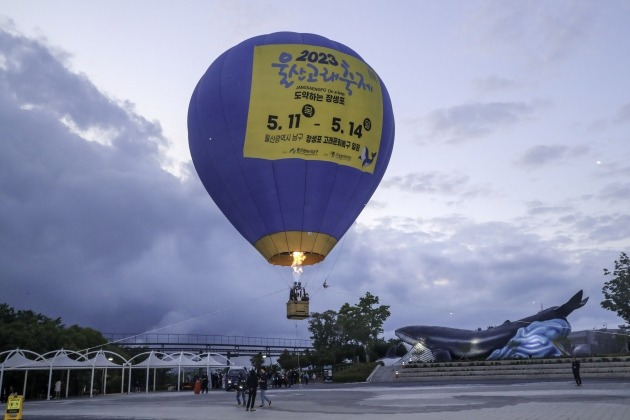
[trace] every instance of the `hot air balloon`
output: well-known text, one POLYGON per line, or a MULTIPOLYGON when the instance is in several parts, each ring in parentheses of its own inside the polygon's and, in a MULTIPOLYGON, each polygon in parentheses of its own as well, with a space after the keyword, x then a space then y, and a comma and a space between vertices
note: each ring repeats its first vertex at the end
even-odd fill
POLYGON ((324 259, 356 219, 374 192, 383 176, 391 155, 394 141, 394 120, 391 102, 387 90, 376 72, 355 52, 344 45, 315 34, 279 32, 248 39, 224 52, 211 64, 194 89, 188 112, 189 145, 194 166, 204 186, 219 208, 238 231, 272 265, 295 266, 294 254, 300 255, 302 265, 316 264, 324 259))

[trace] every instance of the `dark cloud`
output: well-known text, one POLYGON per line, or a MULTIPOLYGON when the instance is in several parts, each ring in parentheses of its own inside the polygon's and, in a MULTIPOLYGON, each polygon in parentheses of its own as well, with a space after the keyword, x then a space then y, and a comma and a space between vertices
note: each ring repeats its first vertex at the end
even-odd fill
MULTIPOLYGON (((133 106, 107 97, 84 76, 70 72, 58 55, 41 43, 0 30, 0 246, 0 272, 2 300, 19 309, 29 309, 106 332, 133 333, 171 326, 160 331, 271 337, 308 337, 305 322, 298 326, 285 320, 286 290, 293 280, 286 269, 270 267, 226 220, 210 200, 195 176, 182 180, 163 170, 161 148, 168 143, 159 126, 134 112, 133 106)), ((356 224, 321 265, 306 268, 303 280, 311 291, 313 312, 339 308, 344 302, 355 303, 369 290, 391 307, 392 315, 385 327, 389 333, 403 325, 421 323, 475 328, 501 322, 507 317, 524 317, 536 311, 530 302, 544 296, 546 305, 560 304, 582 287, 595 301, 583 311, 584 323, 604 317, 597 305, 602 282, 597 279, 602 267, 617 257, 614 252, 577 254, 509 223, 478 223, 458 214, 431 219, 384 219, 372 226, 356 224), (331 284, 327 290, 320 287, 325 279, 331 284)), ((393 179, 389 184, 433 194, 465 194, 473 189, 467 176, 421 173, 393 179)), ((493 116, 465 125, 489 128, 490 121, 507 123, 528 114, 527 106, 510 117, 493 116)))
POLYGON ((533 216, 546 215, 565 214, 575 210, 572 206, 562 205, 550 205, 543 202, 539 200, 535 200, 530 202, 526 203, 527 207, 527 211, 528 215, 533 216))
POLYGON ((569 150, 568 146, 560 145, 537 145, 528 149, 517 161, 517 163, 523 166, 531 168, 536 168, 555 163, 565 158, 569 150))
POLYGON ((471 24, 485 29, 482 33, 482 42, 488 48, 494 47, 502 49, 517 59, 523 60, 536 72, 544 70, 551 64, 566 60, 573 52, 585 44, 597 18, 598 10, 589 2, 577 1, 558 1, 551 4, 544 3, 534 4, 511 2, 481 4, 472 19, 477 19, 471 24))
POLYGON ((224 221, 195 178, 181 181, 160 168, 159 146, 167 143, 158 124, 150 122, 104 95, 84 76, 71 73, 43 44, 0 30, 0 45, 5 64, 0 71, 0 208, 2 279, 12 286, 3 288, 3 300, 20 308, 31 308, 55 316, 62 316, 66 322, 95 326, 104 330, 140 330, 156 325, 165 313, 199 299, 197 293, 210 294, 214 279, 207 273, 213 265, 231 257, 228 252, 218 256, 214 243, 234 244, 234 230, 224 221), (107 133, 106 142, 88 141, 75 132, 77 127, 86 132, 107 133), (173 295, 175 289, 189 291, 173 295))
POLYGON ((621 183, 612 183, 604 187, 601 191, 599 195, 600 198, 609 202, 626 202, 630 201, 630 182, 625 182, 621 183))
POLYGON ((381 183, 383 188, 395 188, 416 194, 424 194, 445 196, 456 198, 446 202, 450 205, 457 205, 464 201, 495 195, 490 187, 482 185, 473 185, 467 175, 455 173, 446 173, 435 171, 426 171, 407 174, 403 176, 397 176, 391 177, 381 183))
POLYGON ((534 106, 521 102, 494 102, 490 103, 472 103, 434 111, 427 116, 426 120, 430 138, 443 138, 451 142, 467 141, 487 135, 501 128, 516 124, 532 116, 535 110, 534 106))
POLYGON ((602 215, 596 216, 586 215, 577 217, 573 222, 574 229, 578 232, 582 232, 585 238, 599 244, 613 243, 624 240, 630 236, 630 216, 626 214, 612 214, 608 215, 602 215))
POLYGON ((591 305, 582 309, 583 320, 593 319, 601 310, 597 304, 601 297, 601 266, 616 256, 613 252, 603 255, 584 252, 569 252, 558 246, 558 242, 544 239, 538 235, 524 232, 507 223, 475 223, 457 217, 417 222, 427 230, 421 234, 392 230, 390 220, 385 219, 377 227, 354 232, 351 241, 361 241, 361 246, 347 245, 342 258, 345 262, 334 271, 339 277, 334 285, 352 290, 369 290, 381 297, 381 303, 392 305, 397 315, 386 324, 392 330, 403 324, 445 325, 466 328, 484 327, 502 322, 507 318, 516 319, 536 313, 542 304, 546 307, 561 304, 581 288, 592 298, 591 305), (361 266, 353 265, 348 261, 362 261, 361 266), (439 236, 426 232, 442 232, 439 236))
POLYGON ((430 194, 460 194, 469 182, 469 177, 462 174, 446 174, 435 171, 431 172, 412 173, 402 176, 396 176, 389 178, 383 182, 383 187, 396 187, 407 191, 430 194))
POLYGON ((630 123, 630 103, 626 103, 619 107, 613 116, 605 118, 598 118, 589 123, 586 127, 586 131, 595 137, 599 137, 603 136, 608 137, 612 135, 608 134, 602 134, 608 132, 609 129, 615 125, 624 125, 630 123))

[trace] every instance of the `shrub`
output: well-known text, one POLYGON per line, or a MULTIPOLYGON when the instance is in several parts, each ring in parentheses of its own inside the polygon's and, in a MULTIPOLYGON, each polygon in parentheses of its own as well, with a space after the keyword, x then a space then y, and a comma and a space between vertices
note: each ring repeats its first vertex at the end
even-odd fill
POLYGON ((333 382, 338 383, 361 382, 365 382, 369 376, 375 368, 377 364, 375 363, 357 363, 349 366, 343 370, 333 372, 333 382))

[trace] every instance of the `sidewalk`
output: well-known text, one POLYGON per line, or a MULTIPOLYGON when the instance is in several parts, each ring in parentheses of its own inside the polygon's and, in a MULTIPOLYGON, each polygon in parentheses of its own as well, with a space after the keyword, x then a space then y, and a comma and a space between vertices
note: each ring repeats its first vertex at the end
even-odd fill
POLYGON ((416 419, 421 415, 422 419, 460 420, 479 419, 490 420, 517 419, 582 419, 615 420, 630 419, 630 381, 603 380, 584 383, 583 387, 576 387, 572 381, 515 383, 511 382, 455 384, 406 384, 395 386, 363 384, 341 385, 323 384, 267 390, 273 405, 259 408, 257 403, 255 412, 248 412, 236 405, 235 392, 214 391, 204 395, 195 395, 191 392, 170 392, 124 395, 116 394, 98 397, 48 401, 27 401, 24 406, 24 420, 71 419, 224 419, 255 418, 280 420, 302 418, 310 420, 329 419, 395 420, 416 419))

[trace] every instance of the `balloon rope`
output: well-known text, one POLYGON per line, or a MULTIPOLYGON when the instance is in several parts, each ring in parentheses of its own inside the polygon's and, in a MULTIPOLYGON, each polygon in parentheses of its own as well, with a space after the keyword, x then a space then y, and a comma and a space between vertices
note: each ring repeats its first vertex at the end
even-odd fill
POLYGON ((196 320, 202 319, 236 307, 241 306, 245 303, 249 303, 264 299, 268 297, 282 292, 286 293, 287 289, 285 288, 260 296, 249 299, 248 301, 235 303, 205 314, 197 316, 171 324, 126 337, 116 340, 110 341, 104 344, 84 349, 79 351, 88 351, 108 345, 118 343, 129 339, 156 332, 196 320))
POLYGON ((330 275, 335 267, 338 260, 344 248, 345 242, 348 234, 345 234, 342 239, 342 243, 338 253, 328 274, 326 277, 326 281, 330 275))
MULTIPOLYGON (((342 239, 341 245, 333 263, 333 264, 329 271, 324 280, 326 283, 336 265, 343 250, 348 233, 345 234, 342 239)), ((313 294, 313 296, 315 296, 324 288, 321 284, 313 294)))

